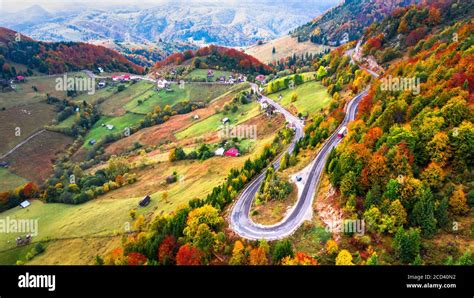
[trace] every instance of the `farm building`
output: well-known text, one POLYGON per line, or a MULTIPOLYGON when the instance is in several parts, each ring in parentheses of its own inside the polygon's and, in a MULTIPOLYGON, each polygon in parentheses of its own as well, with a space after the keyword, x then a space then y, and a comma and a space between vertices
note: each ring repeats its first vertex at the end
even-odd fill
POLYGON ((150 203, 151 199, 152 198, 148 195, 146 196, 139 202, 139 206, 144 207, 145 207, 150 203))
POLYGON ((227 118, 224 118, 220 121, 224 124, 226 124, 230 123, 230 119, 226 117, 227 118))
POLYGON ((214 154, 217 156, 222 156, 224 155, 225 149, 222 147, 218 148, 217 150, 215 150, 214 154))
POLYGON ((114 125, 107 124, 106 127, 109 131, 110 130, 114 129, 114 125))
POLYGON ((165 79, 158 79, 157 82, 157 89, 163 89, 169 87, 170 83, 165 79))
POLYGON ((234 148, 231 148, 227 151, 225 152, 225 156, 235 157, 239 156, 239 152, 237 148, 233 147, 234 148))
POLYGON ((32 204, 27 200, 23 201, 21 204, 20 202, 20 207, 22 208, 26 208, 32 204))
POLYGON ((263 75, 259 75, 254 79, 262 83, 265 81, 265 76, 263 75))

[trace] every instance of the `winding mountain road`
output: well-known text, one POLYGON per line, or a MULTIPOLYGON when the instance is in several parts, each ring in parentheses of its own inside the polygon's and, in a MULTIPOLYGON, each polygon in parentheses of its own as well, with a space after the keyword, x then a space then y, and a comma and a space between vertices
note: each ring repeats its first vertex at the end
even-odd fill
MULTIPOLYGON (((274 240, 284 238, 290 235, 303 223, 307 216, 308 212, 312 212, 312 201, 328 156, 332 149, 338 145, 341 140, 336 134, 342 126, 346 126, 350 121, 354 120, 360 100, 367 94, 367 90, 365 90, 353 98, 346 106, 346 114, 344 119, 338 128, 326 141, 320 149, 318 154, 312 163, 311 169, 307 178, 300 196, 297 202, 282 221, 273 225, 263 225, 255 223, 250 219, 250 212, 253 201, 264 179, 266 171, 265 171, 247 185, 240 195, 237 201, 231 210, 230 217, 230 224, 232 229, 243 238, 255 240, 259 239, 274 240)), ((296 127, 295 136, 287 151, 291 153, 293 150, 296 142, 304 136, 303 127, 303 123, 297 118, 277 103, 267 97, 263 96, 261 100, 265 100, 275 106, 275 108, 283 114, 288 122, 292 123, 296 127)), ((281 155, 273 165, 276 170, 279 167, 281 159, 281 155)), ((252 86, 256 91, 256 85, 252 86)))

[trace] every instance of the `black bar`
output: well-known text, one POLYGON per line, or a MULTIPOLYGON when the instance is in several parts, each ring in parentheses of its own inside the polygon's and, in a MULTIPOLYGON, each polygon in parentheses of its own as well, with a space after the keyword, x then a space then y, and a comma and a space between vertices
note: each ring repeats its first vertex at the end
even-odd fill
POLYGON ((242 266, 209 266, 191 267, 167 266, 0 266, 0 297, 39 296, 51 297, 66 296, 88 297, 92 296, 135 297, 150 295, 156 297, 183 296, 193 297, 200 296, 212 297, 241 296, 276 296, 295 297, 302 296, 319 297, 323 296, 378 297, 392 296, 417 297, 474 297, 474 266, 352 266, 348 267, 334 266, 264 266, 260 267, 242 266), (44 275, 55 274, 56 290, 51 292, 46 288, 18 288, 19 275, 28 274, 44 275), (407 284, 426 284, 455 284, 456 288, 436 288, 408 289, 407 284), (408 275, 423 276, 423 280, 408 279, 408 275), (427 280, 429 274, 431 279, 427 280))

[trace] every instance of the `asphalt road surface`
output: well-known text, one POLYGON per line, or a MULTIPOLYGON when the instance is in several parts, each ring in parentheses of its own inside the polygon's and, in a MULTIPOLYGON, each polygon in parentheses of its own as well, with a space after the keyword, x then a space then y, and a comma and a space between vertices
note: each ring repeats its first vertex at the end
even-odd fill
MULTIPOLYGON (((282 221, 273 225, 263 225, 255 223, 250 219, 250 212, 253 201, 264 179, 266 170, 249 183, 240 195, 237 201, 231 211, 230 218, 231 228, 243 238, 255 240, 259 239, 274 240, 284 238, 292 234, 304 221, 307 213, 311 211, 312 205, 312 201, 328 156, 332 149, 338 145, 341 140, 337 135, 340 128, 347 125, 350 121, 354 120, 360 100, 367 94, 367 90, 365 90, 356 96, 347 104, 345 118, 338 128, 326 141, 321 148, 314 162, 301 194, 296 204, 282 221)), ((296 117, 287 111, 277 103, 263 95, 261 100, 265 100, 275 106, 278 111, 283 114, 288 122, 292 123, 296 127, 294 139, 288 148, 288 152, 292 152, 296 141, 304 136, 303 127, 303 123, 296 117)), ((277 170, 281 160, 281 155, 273 165, 277 170)), ((256 91, 256 85, 252 86, 256 91)))

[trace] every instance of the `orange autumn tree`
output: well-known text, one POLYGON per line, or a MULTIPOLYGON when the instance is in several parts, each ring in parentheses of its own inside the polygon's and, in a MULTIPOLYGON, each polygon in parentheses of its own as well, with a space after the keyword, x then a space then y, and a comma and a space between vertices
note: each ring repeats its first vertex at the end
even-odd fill
POLYGON ((302 252, 297 252, 293 258, 289 256, 285 257, 282 261, 283 266, 284 265, 318 265, 317 260, 306 254, 302 252))
POLYGON ((36 183, 30 182, 26 184, 25 184, 22 191, 24 198, 32 198, 36 197, 39 193, 39 187, 35 184, 36 183))
POLYGON ((249 260, 250 265, 266 265, 268 264, 268 260, 266 252, 264 248, 262 247, 258 247, 251 250, 249 260))
POLYGON ((126 265, 128 262, 127 258, 124 256, 123 249, 121 248, 117 248, 110 252, 104 259, 104 264, 107 265, 126 265))

